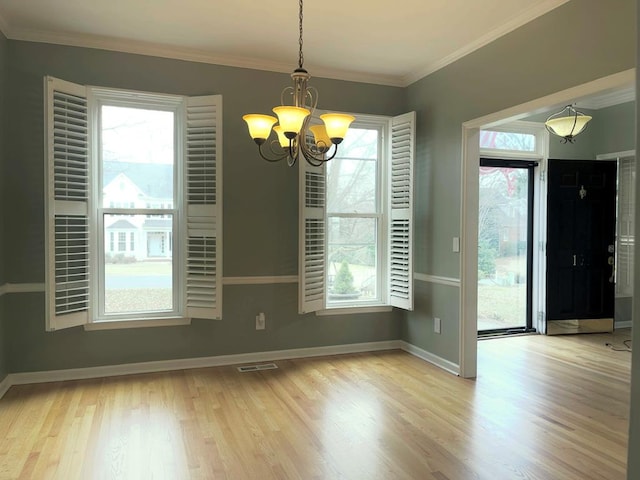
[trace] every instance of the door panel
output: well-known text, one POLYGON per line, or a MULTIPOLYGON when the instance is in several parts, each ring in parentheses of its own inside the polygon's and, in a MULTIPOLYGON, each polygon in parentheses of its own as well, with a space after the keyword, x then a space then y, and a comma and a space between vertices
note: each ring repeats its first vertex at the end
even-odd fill
POLYGON ((547 321, 570 320, 611 319, 611 329, 613 324, 614 304, 614 283, 610 280, 612 267, 608 264, 610 255, 609 246, 615 243, 616 162, 600 161, 549 160, 549 168, 547 237, 547 321))

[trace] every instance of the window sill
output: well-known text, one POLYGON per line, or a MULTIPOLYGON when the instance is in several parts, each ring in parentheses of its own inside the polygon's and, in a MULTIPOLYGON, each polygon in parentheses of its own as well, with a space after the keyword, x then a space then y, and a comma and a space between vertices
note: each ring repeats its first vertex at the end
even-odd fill
POLYGON ((168 318, 153 318, 141 320, 106 320, 97 321, 84 325, 85 331, 104 330, 122 329, 133 328, 160 327, 186 325, 191 324, 191 318, 175 317, 170 317, 168 318))
POLYGON ((342 315, 349 314, 372 313, 387 312, 392 311, 393 307, 386 305, 377 305, 375 306, 362 306, 342 307, 338 307, 328 308, 316 312, 316 316, 321 316, 342 315))

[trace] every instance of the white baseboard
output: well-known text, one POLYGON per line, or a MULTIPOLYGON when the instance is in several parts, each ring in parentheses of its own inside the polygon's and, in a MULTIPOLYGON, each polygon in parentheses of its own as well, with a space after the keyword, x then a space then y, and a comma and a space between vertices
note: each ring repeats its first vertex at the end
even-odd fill
POLYGON ((460 369, 459 365, 438 356, 418 347, 403 341, 401 341, 401 349, 411 354, 445 370, 455 375, 460 375, 460 369))
POLYGON ((10 375, 9 373, 0 383, 0 398, 2 398, 6 393, 12 385, 10 375))
POLYGON ((82 368, 35 372, 13 373, 8 375, 11 385, 51 382, 147 373, 196 368, 212 367, 281 360, 296 358, 312 357, 397 349, 401 348, 400 341, 376 342, 283 350, 194 358, 157 361, 82 368))
POLYGON ((618 321, 614 322, 614 328, 617 329, 628 328, 632 328, 633 326, 633 321, 618 321))
POLYGON ((38 383, 42 383, 148 373, 196 368, 213 367, 312 357, 391 350, 399 349, 435 365, 455 375, 459 375, 459 366, 404 341, 394 340, 388 341, 293 349, 195 358, 168 360, 82 368, 35 372, 11 373, 0 383, 0 399, 6 393, 11 386, 38 383))

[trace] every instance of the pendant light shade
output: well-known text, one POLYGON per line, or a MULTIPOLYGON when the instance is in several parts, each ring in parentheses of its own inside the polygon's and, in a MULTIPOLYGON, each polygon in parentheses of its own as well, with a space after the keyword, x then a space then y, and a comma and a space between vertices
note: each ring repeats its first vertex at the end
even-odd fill
POLYGON ((549 117, 545 123, 545 126, 550 133, 562 138, 562 143, 574 143, 574 137, 583 132, 592 117, 584 114, 578 111, 569 104, 563 110, 549 117))
POLYGON ((355 119, 355 117, 346 114, 331 113, 329 114, 319 115, 325 125, 327 134, 333 143, 338 144, 342 141, 346 134, 350 125, 355 119))
POLYGON ((278 140, 279 144, 283 149, 288 148, 289 144, 289 140, 285 135, 283 128, 279 125, 273 127, 273 131, 276 133, 278 140))
POLYGON ((278 116, 279 125, 281 126, 284 133, 287 138, 292 139, 296 137, 302 128, 305 119, 311 113, 308 109, 300 107, 290 106, 280 106, 273 108, 273 112, 278 116))
POLYGON ((326 128, 324 124, 319 125, 314 125, 308 128, 312 133, 314 137, 314 141, 318 146, 327 150, 332 146, 332 142, 329 136, 328 136, 326 128))
POLYGON ((264 143, 269 136, 272 127, 278 119, 270 115, 256 114, 247 114, 242 117, 248 125, 249 133, 252 139, 259 144, 264 143))

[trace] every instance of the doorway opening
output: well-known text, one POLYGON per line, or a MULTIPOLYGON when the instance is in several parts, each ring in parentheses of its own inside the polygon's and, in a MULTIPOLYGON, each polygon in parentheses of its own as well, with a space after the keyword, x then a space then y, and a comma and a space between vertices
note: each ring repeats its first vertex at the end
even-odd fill
MULTIPOLYGON (((540 114, 594 94, 631 88, 635 85, 635 68, 624 71, 515 106, 464 122, 462 136, 462 197, 461 230, 460 299, 459 375, 466 378, 477 377, 477 348, 478 336, 477 319, 478 293, 477 289, 478 277, 478 210, 479 178, 480 139, 481 129, 493 129, 508 122, 540 114)), ((545 291, 540 287, 541 283, 534 279, 534 302, 538 305, 545 305, 545 291)), ((538 254, 537 260, 534 253, 537 271, 545 272, 545 256, 538 254)), ((545 206, 543 203, 536 215, 536 226, 540 217, 546 218, 545 206)), ((543 238, 547 234, 541 229, 546 229, 543 224, 537 233, 543 238)), ((542 185, 537 191, 546 196, 546 186, 542 185)), ((534 324, 545 326, 539 322, 539 315, 534 314, 534 324)), ((541 242, 535 238, 534 242, 537 246, 541 242)), ((539 310, 534 306, 534 312, 539 310)))
POLYGON ((478 336, 488 336, 535 332, 533 324, 533 258, 534 196, 534 170, 539 162, 528 160, 514 160, 481 158, 479 174, 478 249, 478 336))

